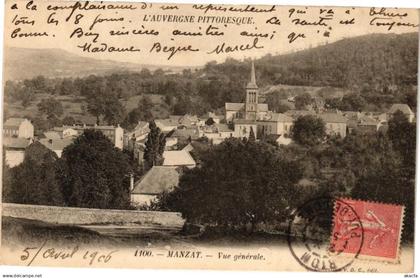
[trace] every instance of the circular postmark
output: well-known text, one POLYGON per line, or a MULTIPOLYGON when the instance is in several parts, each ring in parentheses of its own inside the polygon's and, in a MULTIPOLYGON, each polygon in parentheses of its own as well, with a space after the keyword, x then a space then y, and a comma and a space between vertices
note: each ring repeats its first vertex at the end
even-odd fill
POLYGON ((330 272, 339 271, 351 265, 358 256, 363 246, 363 227, 360 218, 352 207, 343 200, 327 197, 320 197, 308 201, 294 211, 291 216, 288 227, 287 239, 290 251, 299 264, 311 271, 330 272))

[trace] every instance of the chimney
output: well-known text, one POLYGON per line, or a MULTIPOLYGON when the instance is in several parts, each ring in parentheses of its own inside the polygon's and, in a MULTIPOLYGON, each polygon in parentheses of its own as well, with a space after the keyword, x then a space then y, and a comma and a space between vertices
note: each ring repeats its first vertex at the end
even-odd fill
POLYGON ((52 141, 54 140, 50 139, 48 140, 49 144, 52 144, 54 142, 52 141))
POLYGON ((134 187, 134 176, 131 172, 130 177, 130 192, 133 191, 134 187))

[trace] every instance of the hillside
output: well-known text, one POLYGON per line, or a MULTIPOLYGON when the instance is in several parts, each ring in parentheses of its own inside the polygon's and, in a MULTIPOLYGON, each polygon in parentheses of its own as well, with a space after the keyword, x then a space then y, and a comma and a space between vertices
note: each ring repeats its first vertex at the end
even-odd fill
MULTIPOLYGON (((390 87, 397 85, 415 85, 417 81, 418 39, 418 33, 397 34, 374 34, 344 39, 336 42, 310 49, 284 55, 267 55, 255 61, 258 82, 260 86, 282 84, 306 86, 325 86, 360 89, 366 85, 371 89, 380 90, 385 86, 390 87)), ((233 79, 247 79, 249 74, 249 61, 245 62, 228 59, 225 63, 217 64, 209 64, 203 69, 206 76, 223 75, 233 79)))
MULTIPOLYGON (((41 74, 45 77, 50 78, 75 77, 81 77, 93 74, 98 75, 104 75, 116 72, 127 71, 139 72, 142 68, 146 68, 150 70, 161 68, 160 66, 148 65, 144 65, 133 63, 120 62, 109 60, 103 60, 83 57, 61 49, 42 49, 20 48, 13 47, 11 48, 6 48, 4 52, 4 73, 7 80, 20 80, 33 78, 41 74)), ((174 72, 179 72, 184 68, 178 67, 164 67, 163 70, 170 70, 174 72)))

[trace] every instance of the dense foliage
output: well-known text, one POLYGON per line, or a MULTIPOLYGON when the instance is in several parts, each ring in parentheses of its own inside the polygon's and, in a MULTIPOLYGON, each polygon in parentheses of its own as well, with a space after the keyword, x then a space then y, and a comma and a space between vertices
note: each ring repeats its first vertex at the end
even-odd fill
POLYGON ((239 139, 231 138, 203 154, 201 158, 201 167, 187 170, 181 178, 179 187, 164 200, 173 209, 181 212, 189 221, 222 226, 228 229, 242 229, 248 224, 254 225, 265 222, 284 220, 291 204, 297 192, 293 186, 301 177, 301 172, 297 164, 282 157, 281 153, 275 147, 268 144, 239 139))
POLYGON ((147 170, 153 167, 153 166, 157 166, 162 165, 163 161, 163 153, 165 149, 166 141, 166 134, 162 133, 159 127, 157 127, 155 122, 151 121, 149 124, 150 133, 147 135, 147 139, 145 143, 144 158, 145 169, 147 170))
POLYGON ((294 122, 292 129, 292 136, 295 141, 301 144, 311 146, 321 143, 325 136, 326 132, 325 122, 321 119, 315 116, 309 115, 301 116, 294 122))
POLYGON ((98 131, 91 130, 87 130, 75 140, 74 143, 65 148, 60 163, 60 175, 63 193, 66 203, 70 206, 98 208, 127 208, 129 205, 129 192, 128 171, 130 168, 128 157, 113 145, 111 141, 98 131))
POLYGON ((64 149, 62 158, 58 158, 56 154, 38 142, 31 144, 25 152, 25 158, 22 164, 10 169, 3 163, 3 170, 5 174, 3 180, 3 198, 7 202, 42 205, 52 205, 97 208, 128 208, 130 204, 128 176, 131 170, 128 157, 118 149, 100 132, 92 130, 86 130, 75 142, 64 149))
POLYGON ((57 174, 57 164, 58 158, 56 154, 37 142, 35 142, 26 149, 24 161, 19 165, 10 169, 3 163, 3 197, 5 202, 41 205, 63 205, 64 201, 60 185, 57 174))

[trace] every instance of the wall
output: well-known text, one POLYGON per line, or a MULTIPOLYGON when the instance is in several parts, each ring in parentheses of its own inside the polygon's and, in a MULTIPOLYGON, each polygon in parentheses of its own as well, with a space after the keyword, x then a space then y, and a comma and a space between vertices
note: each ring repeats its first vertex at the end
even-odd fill
POLYGON ((5 157, 6 163, 10 168, 17 166, 23 162, 25 153, 24 150, 5 150, 5 157))
POLYGON ((149 224, 176 227, 182 227, 185 221, 182 217, 180 213, 172 212, 143 211, 127 210, 113 210, 97 209, 79 208, 59 207, 49 206, 27 205, 6 203, 2 203, 2 215, 11 217, 20 218, 43 221, 48 223, 61 224, 77 225, 116 223, 120 224, 127 223, 141 223, 147 225, 149 224))
POLYGON ((157 195, 139 194, 131 194, 130 199, 131 197, 131 202, 133 206, 150 205, 153 200, 154 202, 157 198, 157 195))
POLYGON ((23 138, 34 138, 34 127, 30 121, 25 119, 21 124, 19 127, 19 133, 18 137, 23 138))

